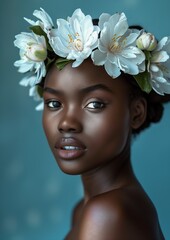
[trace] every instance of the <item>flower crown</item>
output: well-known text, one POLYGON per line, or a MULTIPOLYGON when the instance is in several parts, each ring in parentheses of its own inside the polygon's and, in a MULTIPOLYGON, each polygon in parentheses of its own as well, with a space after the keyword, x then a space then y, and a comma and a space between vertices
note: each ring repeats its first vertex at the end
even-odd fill
POLYGON ((76 9, 71 17, 68 17, 67 20, 61 19, 57 19, 57 27, 55 28, 51 18, 41 7, 40 10, 36 10, 32 13, 38 20, 34 21, 24 18, 30 25, 31 33, 23 32, 15 36, 14 45, 20 49, 20 59, 13 64, 18 67, 18 71, 25 74, 24 78, 19 82, 23 86, 30 86, 29 95, 41 102, 36 109, 40 110, 43 106, 41 95, 38 90, 38 85, 45 76, 51 63, 56 64, 57 68, 61 69, 70 62, 72 62, 72 68, 77 67, 86 59, 90 57, 95 65, 104 67, 106 71, 111 77, 116 78, 123 72, 133 76, 142 90, 148 93, 153 89, 157 93, 161 95, 170 94, 170 37, 164 37, 158 43, 153 34, 144 32, 144 30, 131 29, 128 25, 127 19, 124 13, 118 13, 111 15, 104 13, 100 15, 98 26, 94 25, 90 15, 85 15, 80 9, 76 9))

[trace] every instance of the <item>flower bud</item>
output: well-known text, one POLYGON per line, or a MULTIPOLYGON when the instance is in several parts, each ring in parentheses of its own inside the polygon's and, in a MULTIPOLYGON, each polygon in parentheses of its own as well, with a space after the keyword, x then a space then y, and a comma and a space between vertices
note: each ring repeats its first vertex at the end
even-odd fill
POLYGON ((47 56, 47 50, 43 45, 35 43, 28 45, 28 47, 25 54, 28 59, 36 62, 40 62, 45 60, 47 56))
POLYGON ((152 33, 147 33, 145 32, 136 40, 136 44, 139 49, 143 50, 152 51, 156 48, 157 44, 157 40, 155 39, 154 35, 150 34, 152 33))

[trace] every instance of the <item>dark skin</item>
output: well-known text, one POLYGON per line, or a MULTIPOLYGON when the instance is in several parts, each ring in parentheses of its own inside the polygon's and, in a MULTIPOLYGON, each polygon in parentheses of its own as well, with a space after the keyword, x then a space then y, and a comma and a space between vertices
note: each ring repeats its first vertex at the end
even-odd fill
POLYGON ((45 80, 43 98, 44 96, 45 106, 43 114, 43 125, 49 145, 60 168, 64 172, 68 174, 80 174, 81 176, 84 189, 84 199, 79 202, 73 213, 72 227, 65 240, 163 240, 164 238, 160 229, 156 211, 151 201, 136 178, 131 167, 130 150, 132 129, 138 129, 145 120, 147 105, 145 99, 140 97, 134 100, 130 100, 130 89, 126 80, 123 76, 113 80, 105 71, 102 67, 97 67, 89 60, 85 60, 78 68, 72 68, 70 63, 60 72, 54 65, 49 72, 45 80))

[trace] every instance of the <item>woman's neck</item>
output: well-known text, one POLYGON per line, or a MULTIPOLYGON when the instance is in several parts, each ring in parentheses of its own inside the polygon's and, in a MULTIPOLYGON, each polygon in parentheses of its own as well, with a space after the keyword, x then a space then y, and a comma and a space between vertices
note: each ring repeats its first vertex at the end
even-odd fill
POLYGON ((135 178, 132 168, 130 158, 130 150, 127 151, 127 150, 114 159, 99 167, 87 173, 81 175, 84 191, 84 196, 85 202, 86 202, 93 197, 101 194, 105 192, 120 188, 124 186, 129 185, 133 180, 134 182, 135 178))

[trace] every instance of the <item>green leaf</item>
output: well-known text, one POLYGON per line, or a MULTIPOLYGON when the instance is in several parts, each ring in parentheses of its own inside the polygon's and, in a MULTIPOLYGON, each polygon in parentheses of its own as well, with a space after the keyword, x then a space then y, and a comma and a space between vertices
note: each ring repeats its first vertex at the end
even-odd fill
POLYGON ((43 95, 43 90, 42 86, 38 85, 36 86, 37 88, 37 92, 38 94, 42 99, 43 95))
POLYGON ((150 75, 149 73, 145 71, 146 72, 140 73, 137 75, 135 75, 133 76, 137 82, 141 89, 143 91, 147 93, 151 93, 150 92, 152 89, 152 87, 149 81, 150 75))
POLYGON ((55 59, 53 58, 54 59, 47 58, 45 64, 47 69, 47 71, 52 62, 54 62, 55 59))
POLYGON ((34 26, 30 26, 30 30, 32 30, 35 34, 40 36, 44 36, 46 41, 47 47, 47 48, 49 51, 53 51, 52 47, 50 46, 49 41, 47 35, 40 26, 36 25, 34 26))
POLYGON ((34 25, 36 26, 30 26, 30 28, 34 33, 38 35, 43 35, 46 39, 47 36, 45 32, 43 30, 39 25, 34 25))
POLYGON ((150 62, 151 57, 151 53, 150 52, 145 50, 144 53, 147 61, 150 62))
POLYGON ((69 60, 65 58, 58 58, 55 62, 55 64, 59 70, 62 70, 68 63, 73 62, 73 60, 69 60))

